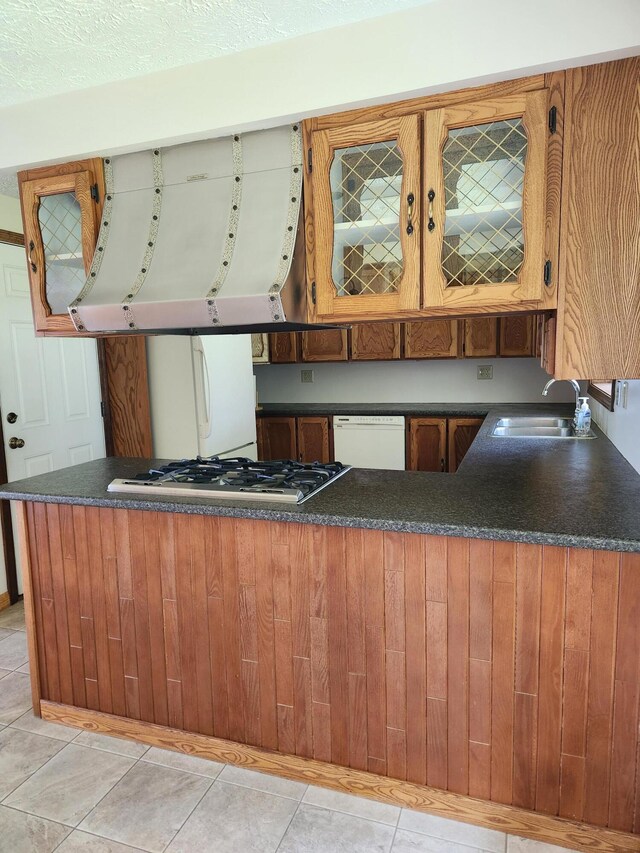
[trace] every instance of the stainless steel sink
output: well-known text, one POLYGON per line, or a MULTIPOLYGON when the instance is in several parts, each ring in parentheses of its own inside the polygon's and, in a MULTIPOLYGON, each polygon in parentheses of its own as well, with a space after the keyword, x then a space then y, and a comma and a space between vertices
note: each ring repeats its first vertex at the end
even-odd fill
POLYGON ((571 418, 541 417, 506 417, 498 420, 491 434, 496 437, 545 438, 568 439, 578 440, 596 438, 595 433, 591 430, 588 435, 580 436, 575 434, 571 418))

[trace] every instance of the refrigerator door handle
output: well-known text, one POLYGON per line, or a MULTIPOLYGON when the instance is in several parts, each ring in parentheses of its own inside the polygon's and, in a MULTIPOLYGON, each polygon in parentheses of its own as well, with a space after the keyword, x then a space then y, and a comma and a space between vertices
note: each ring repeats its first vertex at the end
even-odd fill
POLYGON ((210 390, 208 366, 204 349, 200 340, 193 341, 193 349, 196 356, 196 361, 197 365, 195 381, 197 409, 198 413, 198 421, 199 437, 204 440, 210 436, 211 430, 210 390))

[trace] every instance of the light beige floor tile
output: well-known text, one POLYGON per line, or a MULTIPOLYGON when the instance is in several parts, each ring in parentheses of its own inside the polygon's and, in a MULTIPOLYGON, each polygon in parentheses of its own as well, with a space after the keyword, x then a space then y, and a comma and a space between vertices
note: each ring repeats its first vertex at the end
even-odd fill
POLYGON ((399 820, 401 808, 370 799, 314 786, 309 786, 302 802, 337 811, 395 826, 399 820))
POLYGON ((0 627, 0 641, 6 639, 12 635, 12 634, 16 632, 12 629, 11 629, 0 627))
POLYGON ((2 685, 0 691, 0 723, 9 724, 26 712, 31 706, 31 697, 30 680, 28 676, 12 672, 2 678, 2 685))
POLYGON ((24 606, 22 602, 0 612, 0 627, 5 629, 18 630, 24 630, 26 626, 25 625, 24 606))
POLYGON ((46 818, 53 819, 75 827, 133 765, 133 760, 115 754, 84 748, 71 743, 67 745, 44 766, 10 795, 5 801, 6 805, 46 818))
POLYGON ((220 781, 251 788, 268 793, 300 801, 308 788, 305 784, 231 765, 227 765, 219 776, 220 781))
POLYGON ((30 674, 30 669, 29 664, 28 662, 17 668, 19 669, 15 671, 26 674, 30 674))
POLYGON ((147 763, 140 762, 118 783, 81 824, 80 829, 156 853, 161 853, 187 819, 211 784, 210 779, 147 763))
POLYGON ((0 640, 0 668, 10 670, 14 670, 28 662, 28 655, 26 633, 18 631, 12 631, 9 637, 0 640))
POLYGON ((578 853, 578 851, 550 844, 516 836, 508 836, 507 849, 508 853, 578 853))
POLYGON ((296 801, 255 790, 216 781, 167 849, 167 853, 193 853, 197 851, 213 851, 219 853, 274 853, 298 806, 296 801))
POLYGON ((490 853, 504 853, 506 845, 506 837, 504 833, 420 812, 404 809, 403 808, 398 825, 400 829, 406 829, 444 840, 475 847, 490 853))
POLYGON ((108 839, 100 838, 75 829, 57 849, 56 853, 144 853, 138 848, 133 848, 108 839))
POLYGON ((404 830, 398 830, 394 839, 391 853, 482 853, 478 848, 469 846, 404 830))
POLYGON ((390 850, 395 831, 394 827, 334 811, 322 809, 309 805, 302 804, 292 821, 278 849, 278 853, 351 853, 386 853, 390 850))
POLYGON ((207 777, 212 779, 216 779, 225 765, 214 761, 189 755, 183 753, 152 747, 144 755, 141 760, 147 762, 207 777))
POLYGON ((78 729, 66 726, 61 724, 50 722, 34 715, 31 709, 11 723, 11 727, 17 729, 52 738, 60 741, 69 742, 73 740, 78 734, 78 729))
POLYGON ((9 674, 12 670, 10 670, 0 669, 0 679, 9 674))
POLYGON ((68 827, 8 808, 0 805, 0 850, 12 853, 52 853, 70 831, 68 827))
POLYGON ((19 731, 11 728, 4 728, 0 733, 0 799, 4 798, 45 764, 52 757, 63 748, 63 744, 59 741, 26 732, 19 731))
POLYGON ((74 742, 79 745, 122 755, 132 758, 139 758, 147 752, 148 748, 146 745, 140 744, 133 741, 93 732, 88 732, 84 731, 77 735, 74 742))

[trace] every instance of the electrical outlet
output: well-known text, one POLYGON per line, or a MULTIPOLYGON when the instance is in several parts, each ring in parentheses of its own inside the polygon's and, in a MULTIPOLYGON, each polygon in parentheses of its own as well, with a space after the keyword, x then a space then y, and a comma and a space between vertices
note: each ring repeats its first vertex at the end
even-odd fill
POLYGON ((493 379, 493 365, 479 365, 477 368, 477 380, 489 380, 493 379))
POLYGON ((300 371, 301 383, 313 383, 314 379, 313 374, 313 370, 309 369, 304 369, 300 371))

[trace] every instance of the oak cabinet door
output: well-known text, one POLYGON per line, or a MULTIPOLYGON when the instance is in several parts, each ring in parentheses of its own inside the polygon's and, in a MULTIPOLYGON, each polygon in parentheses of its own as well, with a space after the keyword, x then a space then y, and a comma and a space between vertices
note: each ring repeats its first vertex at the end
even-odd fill
POLYGON ((459 350, 458 320, 435 319, 429 320, 409 322, 405 323, 405 358, 410 359, 435 358, 457 358, 459 350))
POLYGON ((303 332, 301 336, 302 340, 301 349, 302 361, 313 362, 348 361, 348 341, 347 330, 336 329, 330 330, 307 332, 303 332))
POLYGON ((261 460, 297 459, 296 420, 292 417, 265 417, 261 419, 258 435, 260 441, 259 454, 261 460))
POLYGON ((425 211, 424 244, 424 305, 462 309, 466 306, 500 305, 509 310, 523 303, 536 303, 542 299, 544 288, 545 198, 547 139, 547 89, 425 112, 423 195, 425 211))
POLYGON ((269 333, 269 355, 271 363, 296 363, 299 359, 298 335, 294 333, 269 333))
POLYGON ((84 285, 92 262, 99 226, 104 193, 102 162, 97 159, 63 164, 59 166, 20 172, 18 177, 25 232, 25 239, 34 321, 36 331, 73 336, 77 334, 67 311, 68 305, 78 296, 84 285))
POLYGON ((408 448, 408 462, 407 466, 409 470, 424 471, 437 471, 442 472, 446 471, 446 442, 447 424, 444 418, 410 418, 409 423, 408 448))
POLYGON ((454 473, 458 468, 481 427, 483 422, 482 418, 453 418, 448 420, 448 469, 450 473, 454 473))
POLYGON ((498 350, 498 319, 486 317, 462 320, 464 331, 464 357, 496 357, 498 350))
POLYGON ((349 319, 393 316, 394 312, 420 308, 420 118, 416 114, 313 132, 312 137, 313 164, 313 207, 315 231, 316 314, 321 318, 349 319))
POLYGON ((499 355, 510 357, 532 357, 535 353, 536 316, 532 315, 518 315, 510 317, 501 317, 499 323, 499 355))
POLYGON ((299 462, 310 463, 316 462, 325 463, 332 461, 330 434, 330 422, 328 417, 298 417, 297 422, 298 456, 299 462))
POLYGON ((355 324, 351 330, 351 359, 356 360, 390 360, 399 359, 401 354, 401 323, 378 323, 376 324, 355 324))

